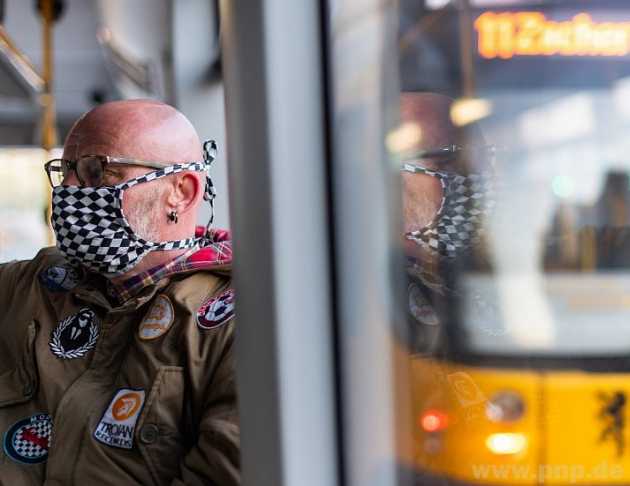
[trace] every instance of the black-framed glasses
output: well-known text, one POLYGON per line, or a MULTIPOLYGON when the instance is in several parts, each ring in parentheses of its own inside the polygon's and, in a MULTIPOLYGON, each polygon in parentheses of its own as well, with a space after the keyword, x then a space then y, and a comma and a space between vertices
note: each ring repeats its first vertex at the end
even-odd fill
POLYGON ((117 164, 147 167, 157 169, 161 169, 168 166, 168 163, 138 160, 134 159, 114 157, 103 155, 85 155, 75 160, 71 160, 59 158, 48 161, 44 166, 46 172, 50 183, 52 187, 60 186, 69 173, 75 172, 81 186, 95 187, 102 186, 106 172, 106 167, 110 164, 117 164))

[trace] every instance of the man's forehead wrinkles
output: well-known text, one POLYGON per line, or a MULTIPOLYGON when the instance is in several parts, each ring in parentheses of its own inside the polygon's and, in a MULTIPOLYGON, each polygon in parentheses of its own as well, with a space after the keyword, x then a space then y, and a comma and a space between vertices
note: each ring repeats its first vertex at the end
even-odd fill
POLYGON ((170 163, 177 163, 203 160, 203 154, 197 133, 185 116, 173 108, 162 104, 145 101, 136 102, 114 102, 97 107, 80 119, 74 127, 64 148, 64 158, 76 159, 82 155, 107 155, 115 157, 170 163))
POLYGON ((70 134, 64 148, 64 154, 73 158, 88 154, 99 155, 123 155, 119 153, 117 154, 109 152, 121 152, 117 148, 120 143, 120 135, 112 131, 104 129, 100 130, 82 130, 79 126, 76 131, 70 134))

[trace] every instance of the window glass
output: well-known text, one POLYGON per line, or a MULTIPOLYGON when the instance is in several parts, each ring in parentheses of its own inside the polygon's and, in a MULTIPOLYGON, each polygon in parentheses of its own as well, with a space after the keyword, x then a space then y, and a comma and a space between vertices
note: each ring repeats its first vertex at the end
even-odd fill
POLYGON ((630 391, 630 122, 630 5, 625 1, 400 0, 398 33, 399 87, 398 120, 385 134, 384 145, 400 169, 403 245, 405 257, 405 304, 408 323, 412 427, 412 473, 423 480, 436 479, 441 484, 619 484, 630 481, 627 396, 630 391))
MULTIPOLYGON (((43 247, 51 245, 54 240, 48 223, 48 212, 50 196, 50 187, 45 173, 42 168, 50 153, 40 148, 16 147, 1 147, 0 152, 0 182, 2 190, 0 192, 0 263, 16 259, 31 259, 43 247)), ((60 156, 61 150, 51 151, 53 157, 60 156)))
MULTIPOLYGON (((472 254, 459 253, 457 282, 453 282, 461 296, 457 323, 462 351, 486 354, 582 356, 621 356, 630 349, 630 325, 628 321, 628 225, 630 221, 627 92, 629 84, 630 14, 619 2, 580 3, 579 8, 540 3, 536 8, 506 7, 509 2, 495 2, 491 9, 477 7, 485 2, 422 6, 412 1, 401 13, 401 66, 403 90, 417 93, 416 112, 407 117, 421 125, 430 125, 436 137, 451 128, 455 138, 464 137, 466 145, 484 145, 494 152, 492 160, 476 155, 465 158, 462 174, 485 170, 489 179, 480 185, 481 192, 463 195, 479 198, 479 206, 463 201, 462 220, 478 223, 471 231, 480 240, 470 247, 472 254), (421 111, 439 103, 427 99, 445 95, 450 126, 440 128, 434 118, 429 124, 421 111), (471 209, 480 211, 479 218, 466 212, 471 209)), ((462 227, 442 228, 459 236, 462 227)), ((432 158, 426 165, 437 167, 432 158)))

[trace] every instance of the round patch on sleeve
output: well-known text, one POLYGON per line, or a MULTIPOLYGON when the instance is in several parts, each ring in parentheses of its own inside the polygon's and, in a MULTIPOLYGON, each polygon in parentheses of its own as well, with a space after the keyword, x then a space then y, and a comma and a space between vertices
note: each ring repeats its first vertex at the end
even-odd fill
POLYGON ((219 295, 208 300, 200 307, 197 313, 197 323, 200 328, 206 330, 215 328, 229 321, 234 315, 235 295, 233 289, 228 289, 219 295))
POLYGON ((418 322, 425 325, 436 326, 440 324, 440 321, 437 314, 428 300, 423 294, 419 287, 415 283, 411 283, 408 288, 408 294, 409 312, 418 322))
POLYGON ((12 425, 6 432, 4 436, 3 445, 4 450, 7 456, 18 463, 29 464, 36 464, 45 462, 47 460, 52 430, 52 420, 49 414, 37 414, 21 420, 12 425))
POLYGON ((150 340, 158 338, 167 332, 170 328, 174 321, 174 311, 173 306, 170 300, 166 295, 160 294, 155 300, 147 314, 140 324, 138 332, 140 340, 150 340))
POLYGON ((41 272, 38 277, 41 284, 51 292, 62 292, 71 290, 76 287, 81 280, 81 276, 80 271, 69 266, 52 265, 41 272))

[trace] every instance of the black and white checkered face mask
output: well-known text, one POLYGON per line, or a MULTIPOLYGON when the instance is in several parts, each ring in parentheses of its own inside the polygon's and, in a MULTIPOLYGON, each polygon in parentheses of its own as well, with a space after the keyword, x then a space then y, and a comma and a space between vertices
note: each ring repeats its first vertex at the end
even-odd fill
MULTIPOLYGON (((142 239, 135 234, 122 211, 123 194, 125 190, 142 183, 146 183, 184 171, 208 171, 215 155, 204 146, 204 162, 195 162, 176 164, 146 174, 115 186, 88 187, 74 186, 58 186, 53 189, 51 222, 57 238, 57 247, 69 260, 83 265, 94 271, 110 276, 120 275, 126 273, 139 263, 150 251, 182 249, 194 247, 201 244, 205 237, 162 242, 153 242, 142 239)), ((213 201, 216 194, 209 176, 207 176, 204 199, 210 202, 212 210, 208 228, 212 223, 214 212, 213 201)))
POLYGON ((493 189, 494 175, 489 173, 462 175, 449 173, 428 169, 415 164, 405 163, 401 170, 408 172, 428 175, 436 178, 440 181, 442 188, 442 198, 440 206, 432 222, 418 230, 405 233, 405 238, 414 242, 423 248, 440 256, 452 258, 480 241, 483 219, 491 210, 494 204, 493 189))

